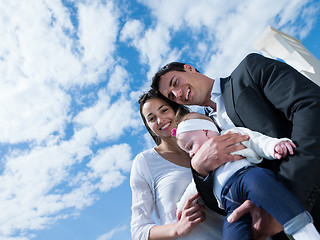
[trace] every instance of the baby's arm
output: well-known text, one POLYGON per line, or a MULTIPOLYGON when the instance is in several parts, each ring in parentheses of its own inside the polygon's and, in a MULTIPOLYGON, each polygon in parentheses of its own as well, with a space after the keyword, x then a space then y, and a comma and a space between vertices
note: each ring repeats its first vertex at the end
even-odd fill
POLYGON ((293 155, 294 151, 292 150, 297 147, 296 146, 292 141, 282 141, 275 145, 274 152, 274 157, 278 159, 281 159, 281 157, 286 157, 288 152, 289 152, 290 155, 293 155))
POLYGON ((231 129, 234 131, 238 131, 243 133, 249 135, 249 140, 245 142, 241 142, 248 148, 250 148, 255 152, 261 157, 263 157, 267 159, 279 159, 279 155, 278 150, 281 151, 280 157, 281 156, 286 157, 288 149, 290 154, 293 154, 293 149, 295 146, 291 140, 287 138, 280 138, 280 139, 267 136, 263 134, 246 128, 239 127, 237 128, 231 129), (276 150, 276 146, 281 143, 282 143, 280 149, 279 146, 276 150))
POLYGON ((176 216, 179 216, 179 212, 181 212, 187 201, 193 195, 198 193, 196 187, 196 186, 193 179, 192 179, 191 183, 190 183, 181 197, 179 201, 176 205, 177 207, 176 216))

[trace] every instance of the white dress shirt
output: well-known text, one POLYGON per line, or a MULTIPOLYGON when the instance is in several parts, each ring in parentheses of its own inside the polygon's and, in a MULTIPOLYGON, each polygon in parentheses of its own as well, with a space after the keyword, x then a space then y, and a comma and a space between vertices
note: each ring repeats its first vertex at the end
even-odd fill
POLYGON ((228 116, 224 105, 223 98, 221 94, 220 82, 220 78, 215 80, 213 86, 211 94, 211 100, 216 103, 216 113, 213 109, 209 108, 211 111, 209 114, 209 116, 213 116, 215 119, 220 128, 223 130, 234 128, 235 126, 228 116))

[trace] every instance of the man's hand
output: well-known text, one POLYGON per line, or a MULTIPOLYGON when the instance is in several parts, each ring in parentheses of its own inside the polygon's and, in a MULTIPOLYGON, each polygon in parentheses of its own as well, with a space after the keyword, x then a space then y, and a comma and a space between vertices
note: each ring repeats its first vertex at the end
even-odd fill
POLYGON ((204 178, 210 171, 214 170, 222 165, 227 162, 238 160, 242 159, 244 157, 237 155, 228 155, 231 153, 245 148, 245 146, 241 144, 236 144, 249 139, 248 135, 242 135, 238 133, 226 133, 225 135, 217 136, 210 139, 204 143, 192 159, 191 164, 194 170, 198 172, 204 178))
POLYGON ((262 240, 274 235, 282 231, 283 229, 281 224, 263 209, 256 206, 248 200, 246 200, 243 204, 233 211, 233 213, 229 216, 227 220, 231 223, 236 221, 240 218, 246 213, 250 213, 250 214, 252 218, 252 231, 254 239, 258 240, 262 240))

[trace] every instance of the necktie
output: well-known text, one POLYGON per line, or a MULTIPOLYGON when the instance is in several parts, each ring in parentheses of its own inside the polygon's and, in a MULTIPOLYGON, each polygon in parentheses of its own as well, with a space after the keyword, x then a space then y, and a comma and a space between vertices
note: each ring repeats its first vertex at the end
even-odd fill
POLYGON ((210 117, 217 127, 220 133, 222 130, 218 124, 217 123, 214 117, 211 115, 210 114, 211 111, 210 110, 208 107, 205 107, 205 115, 209 117, 210 117))

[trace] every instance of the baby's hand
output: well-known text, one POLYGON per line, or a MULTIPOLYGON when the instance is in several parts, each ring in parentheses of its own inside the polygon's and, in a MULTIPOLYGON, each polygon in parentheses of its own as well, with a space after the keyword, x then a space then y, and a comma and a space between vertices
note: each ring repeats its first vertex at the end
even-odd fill
POLYGON ((288 150, 289 152, 290 153, 288 154, 293 155, 293 149, 297 147, 296 146, 292 141, 282 141, 275 145, 275 149, 274 150, 275 152, 274 157, 278 159, 282 158, 280 157, 286 157, 287 155, 288 150))

